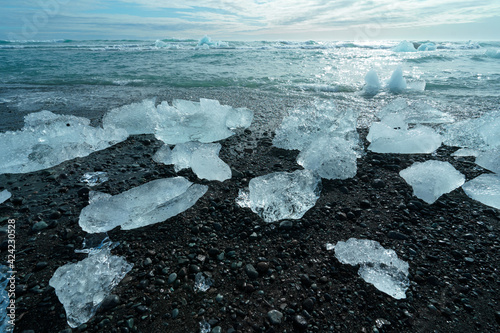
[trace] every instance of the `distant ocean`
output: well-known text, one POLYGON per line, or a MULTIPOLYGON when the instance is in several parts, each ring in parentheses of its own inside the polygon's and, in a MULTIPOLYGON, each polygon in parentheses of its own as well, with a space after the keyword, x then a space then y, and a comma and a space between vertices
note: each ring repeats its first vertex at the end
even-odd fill
MULTIPOLYGON (((457 42, 433 41, 437 49, 431 51, 397 52, 393 50, 399 41, 345 42, 297 41, 259 41, 249 42, 204 40, 194 39, 136 40, 96 40, 0 41, 0 116, 29 113, 46 109, 60 113, 72 114, 73 110, 94 109, 104 110, 142 99, 158 91, 168 89, 212 88, 227 89, 241 88, 270 93, 274 96, 297 96, 305 100, 330 99, 366 113, 375 108, 381 107, 398 96, 383 89, 372 98, 361 94, 365 76, 371 68, 376 71, 383 85, 399 65, 411 89, 399 95, 411 101, 423 101, 458 118, 474 117, 500 108, 500 42, 457 42)), ((4 121, 0 125, 1 132, 20 125, 4 121)), ((425 41, 416 42, 416 47, 425 41)), ((195 101, 198 96, 190 95, 195 101)))

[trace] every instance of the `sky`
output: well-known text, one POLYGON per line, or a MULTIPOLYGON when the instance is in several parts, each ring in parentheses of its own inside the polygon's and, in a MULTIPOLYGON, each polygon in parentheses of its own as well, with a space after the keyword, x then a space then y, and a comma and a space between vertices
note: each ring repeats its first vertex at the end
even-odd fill
POLYGON ((218 40, 359 40, 364 41, 390 39, 429 40, 500 40, 500 0, 181 0, 112 0, 108 1, 86 0, 0 0, 0 39, 9 40, 86 39, 148 39, 185 38, 198 39, 206 35, 218 40))

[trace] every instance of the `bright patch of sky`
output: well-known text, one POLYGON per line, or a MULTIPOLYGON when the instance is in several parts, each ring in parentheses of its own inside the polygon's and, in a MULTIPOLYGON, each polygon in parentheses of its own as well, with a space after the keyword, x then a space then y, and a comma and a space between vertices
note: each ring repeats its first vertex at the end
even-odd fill
POLYGON ((0 39, 159 39, 172 37, 185 38, 199 38, 206 34, 218 39, 231 40, 247 40, 278 39, 301 40, 308 39, 329 40, 423 39, 498 40, 500 28, 500 1, 496 0, 287 0, 132 0, 115 0, 109 1, 87 0, 72 1, 68 0, 0 0, 0 39))

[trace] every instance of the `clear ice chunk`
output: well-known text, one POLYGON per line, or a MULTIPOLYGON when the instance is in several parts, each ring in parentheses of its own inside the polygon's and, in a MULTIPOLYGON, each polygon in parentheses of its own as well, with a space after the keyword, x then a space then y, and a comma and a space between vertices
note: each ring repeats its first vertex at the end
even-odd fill
POLYGON ((403 72, 401 67, 399 67, 394 70, 387 84, 387 86, 390 92, 397 94, 404 92, 407 88, 407 84, 405 79, 403 76, 403 72))
POLYGON ((224 181, 231 178, 232 175, 230 167, 218 157, 221 147, 219 143, 206 144, 198 142, 188 142, 176 145, 172 150, 165 144, 152 158, 157 162, 167 164, 173 164, 176 172, 186 168, 191 168, 194 173, 201 179, 224 181))
POLYGON ((172 107, 166 102, 162 102, 157 108, 160 117, 160 121, 156 129, 155 134, 156 138, 167 144, 175 144, 196 141, 207 143, 218 141, 231 136, 235 134, 233 130, 239 128, 245 128, 249 126, 253 118, 253 111, 245 108, 233 108, 229 106, 222 105, 216 100, 204 99, 200 99, 200 102, 195 102, 183 100, 174 100, 172 107))
POLYGON ((0 264, 0 332, 9 333, 13 331, 14 327, 9 322, 10 320, 15 319, 15 306, 11 305, 8 291, 6 289, 11 277, 10 269, 6 266, 0 264), (12 319, 8 316, 11 314, 11 309, 13 310, 12 319))
POLYGON ((416 52, 417 50, 414 45, 414 44, 405 40, 403 41, 401 41, 397 46, 393 47, 392 51, 397 52, 416 52))
POLYGON ((358 113, 351 110, 341 110, 335 107, 334 102, 317 102, 311 108, 303 109, 296 109, 283 119, 281 125, 275 130, 276 134, 273 140, 273 145, 279 148, 294 150, 304 150, 320 138, 326 135, 339 137, 353 142, 357 142, 358 136, 356 129, 358 113))
POLYGON ((475 161, 476 164, 499 175, 500 175, 500 146, 499 148, 486 151, 479 153, 475 161))
POLYGON ((442 112, 423 102, 416 102, 410 105, 407 100, 401 97, 398 97, 385 106, 377 115, 381 119, 391 116, 395 114, 404 116, 404 121, 408 123, 417 124, 432 124, 449 123, 454 122, 454 118, 445 112, 442 112))
POLYGON ((193 288, 195 292, 205 292, 212 286, 213 282, 214 281, 210 278, 205 278, 204 274, 202 272, 198 272, 195 276, 195 281, 194 288, 193 288))
POLYGON ((450 163, 432 160, 431 161, 421 162, 417 162, 408 168, 400 171, 400 175, 411 187, 412 185, 414 195, 426 202, 430 204, 434 203, 442 194, 448 193, 463 185, 465 181, 465 176, 455 169, 450 163))
POLYGON ((210 323, 204 320, 201 320, 203 321, 199 322, 200 329, 200 333, 210 333, 212 331, 210 323))
POLYGON ((351 238, 345 242, 340 241, 334 246, 335 256, 341 263, 355 266, 360 265, 358 273, 365 281, 372 284, 378 289, 396 299, 402 299, 407 298, 405 294, 409 284, 408 273, 409 267, 408 263, 398 258, 395 251, 383 248, 377 241, 362 239, 351 238))
POLYGON ((381 88, 381 84, 378 76, 376 71, 372 69, 366 74, 365 79, 365 85, 363 88, 363 93, 368 96, 373 96, 377 94, 381 88))
POLYGON ((319 197, 321 184, 321 178, 310 171, 306 170, 297 170, 291 173, 285 172, 277 172, 251 179, 249 183, 249 191, 241 190, 237 202, 242 207, 247 207, 257 214, 267 222, 272 222, 284 219, 300 219, 309 209, 313 207, 319 197))
POLYGON ((500 176, 495 174, 483 174, 465 183, 462 188, 467 195, 471 198, 484 204, 495 208, 500 210, 500 176))
POLYGON ((109 126, 103 128, 90 126, 90 119, 67 115, 57 115, 49 111, 39 111, 25 116, 25 124, 22 130, 11 132, 0 133, 0 154, 2 158, 0 162, 0 174, 7 173, 25 173, 49 168, 70 159, 86 156, 93 152, 107 148, 126 139, 128 135, 125 130, 109 126))
POLYGON ((11 198, 12 194, 7 190, 4 190, 0 192, 0 204, 4 202, 10 198, 11 198))
POLYGON ((80 178, 80 182, 88 183, 87 184, 87 185, 92 187, 101 184, 105 182, 109 179, 106 172, 98 171, 100 172, 96 172, 86 173, 80 178))
POLYGON ((297 163, 306 169, 315 172, 321 177, 327 179, 346 179, 354 177, 357 172, 357 152, 352 148, 352 143, 340 138, 325 136, 315 141, 307 148, 301 151, 297 158, 297 163))
POLYGON ((159 121, 160 121, 159 116, 155 104, 156 99, 146 99, 140 102, 129 104, 109 111, 105 114, 102 121, 104 127, 111 126, 124 129, 131 135, 138 134, 153 134, 159 121))
POLYGON ((182 212, 194 205, 198 199, 202 197, 206 192, 209 187, 192 183, 182 177, 173 177, 175 178, 160 179, 152 181, 119 194, 107 197, 101 197, 100 200, 95 200, 86 207, 82 209, 79 220, 79 225, 85 232, 92 233, 99 233, 106 232, 118 226, 125 230, 133 229, 161 222, 182 212))
POLYGON ((70 327, 75 328, 87 322, 96 312, 105 297, 109 295, 111 291, 125 276, 128 272, 132 269, 133 265, 127 262, 124 258, 117 256, 111 254, 111 246, 104 246, 98 251, 93 251, 89 252, 89 256, 81 261, 74 263, 70 263, 58 268, 50 280, 49 285, 53 287, 60 301, 63 305, 65 309, 68 323, 70 327))

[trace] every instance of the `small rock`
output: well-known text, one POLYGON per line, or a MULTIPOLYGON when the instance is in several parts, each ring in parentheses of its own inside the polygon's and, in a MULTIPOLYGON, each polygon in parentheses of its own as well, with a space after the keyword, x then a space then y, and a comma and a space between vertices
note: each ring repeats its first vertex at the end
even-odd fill
POLYGON ((282 324, 281 323, 283 318, 283 314, 280 311, 276 310, 270 310, 267 315, 269 319, 271 324, 276 325, 282 324))
POLYGON ((307 328, 308 324, 307 320, 301 315, 296 315, 293 320, 293 323, 296 328, 300 330, 304 330, 307 328))
POLYGON ((267 262, 259 262, 256 268, 258 272, 262 273, 266 273, 269 269, 269 263, 267 262))
POLYGON ((367 209, 371 207, 371 205, 370 201, 366 200, 361 200, 360 203, 360 207, 364 209, 367 209))
POLYGON ((105 310, 109 310, 114 308, 115 307, 119 304, 120 304, 120 300, 119 296, 114 294, 109 294, 111 295, 106 296, 101 304, 101 306, 100 308, 105 311, 105 310))
POLYGON ((167 283, 170 284, 174 283, 177 278, 177 274, 175 273, 171 273, 168 278, 167 283))
POLYGON ((41 221, 33 225, 32 230, 34 232, 39 232, 47 228, 48 226, 47 222, 41 221))
POLYGON ((247 264, 245 267, 245 271, 249 278, 253 280, 258 278, 259 274, 255 268, 252 264, 247 264))
POLYGON ((173 308, 171 315, 172 319, 176 319, 178 317, 179 313, 179 309, 175 308, 174 310, 173 308))
POLYGON ((146 266, 148 266, 152 264, 152 259, 150 259, 149 257, 147 258, 143 261, 143 265, 146 266))
POLYGON ((387 237, 395 240, 407 240, 408 238, 409 237, 399 232, 393 231, 389 231, 387 235, 387 237))
POLYGON ((313 299, 312 298, 309 298, 305 299, 302 305, 303 308, 309 312, 313 312, 312 311, 314 307, 314 303, 315 303, 313 299))
POLYGON ((48 266, 48 263, 43 261, 42 262, 38 262, 35 267, 35 270, 38 271, 43 269, 44 268, 48 266))
POLYGON ((293 221, 287 220, 283 220, 285 221, 280 222, 279 227, 280 230, 291 230, 293 227, 293 221))
POLYGON ((385 187, 386 186, 385 182, 381 179, 376 179, 372 182, 372 186, 375 188, 380 189, 385 187))

